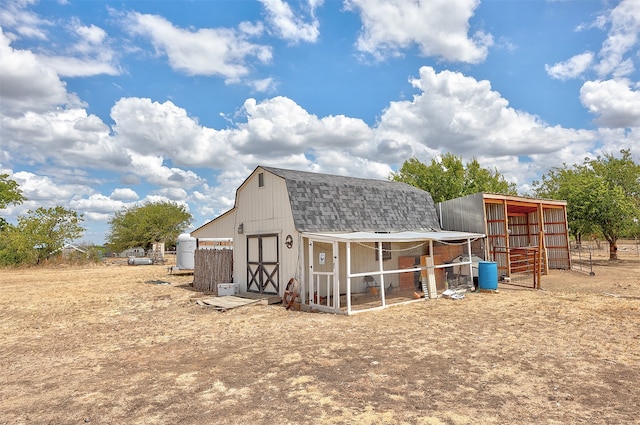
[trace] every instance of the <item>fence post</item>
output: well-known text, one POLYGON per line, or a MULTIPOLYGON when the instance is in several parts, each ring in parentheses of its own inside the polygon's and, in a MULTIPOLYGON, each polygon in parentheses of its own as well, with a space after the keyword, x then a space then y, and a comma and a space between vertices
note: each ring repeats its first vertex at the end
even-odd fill
POLYGON ((541 264, 538 251, 540 251, 534 249, 532 253, 533 260, 533 264, 534 266, 532 271, 533 273, 533 288, 535 289, 539 289, 540 283, 540 276, 539 271, 541 267, 541 264))
POLYGON ((538 258, 538 264, 536 268, 535 273, 537 278, 536 280, 536 284, 535 288, 540 290, 540 284, 542 272, 542 247, 540 247, 539 252, 538 254, 534 253, 534 256, 538 258))

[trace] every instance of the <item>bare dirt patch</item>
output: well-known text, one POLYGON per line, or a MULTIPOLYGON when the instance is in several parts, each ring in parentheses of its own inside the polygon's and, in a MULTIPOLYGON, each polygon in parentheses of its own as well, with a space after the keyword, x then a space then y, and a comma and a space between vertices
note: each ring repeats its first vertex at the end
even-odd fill
POLYGON ((468 293, 464 300, 431 300, 350 317, 289 311, 279 306, 247 306, 221 313, 194 303, 205 295, 188 289, 193 276, 168 276, 166 267, 113 265, 88 268, 59 268, 0 271, 0 424, 165 424, 242 423, 407 424, 616 424, 637 423, 640 374, 640 258, 632 249, 620 252, 620 262, 597 261, 594 276, 559 270, 541 278, 543 290, 533 291, 501 286, 497 294, 468 293), (170 285, 146 283, 151 280, 168 281, 170 285))

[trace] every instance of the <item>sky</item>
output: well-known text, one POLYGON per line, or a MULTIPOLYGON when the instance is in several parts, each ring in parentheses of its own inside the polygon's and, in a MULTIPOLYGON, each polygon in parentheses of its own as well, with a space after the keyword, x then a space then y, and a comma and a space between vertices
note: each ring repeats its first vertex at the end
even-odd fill
POLYGON ((640 157, 640 0, 607 1, 603 0, 272 0, 180 1, 164 0, 74 1, 0 0, 0 173, 16 181, 29 201, 0 211, 9 222, 35 208, 60 205, 83 214, 86 231, 80 242, 103 244, 114 212, 163 199, 183 204, 193 216, 192 231, 233 207, 237 187, 260 165, 384 180, 412 156, 427 164, 448 152, 500 172, 524 194, 531 193, 532 183, 553 168, 629 148, 636 163, 640 157))

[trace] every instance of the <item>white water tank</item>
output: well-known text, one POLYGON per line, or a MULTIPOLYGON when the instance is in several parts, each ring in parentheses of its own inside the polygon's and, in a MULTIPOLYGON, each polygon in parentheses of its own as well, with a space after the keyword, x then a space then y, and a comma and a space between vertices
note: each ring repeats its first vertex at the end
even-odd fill
POLYGON ((176 268, 180 270, 190 270, 194 269, 195 256, 196 244, 197 246, 196 238, 191 237, 188 233, 178 235, 176 249, 176 268))

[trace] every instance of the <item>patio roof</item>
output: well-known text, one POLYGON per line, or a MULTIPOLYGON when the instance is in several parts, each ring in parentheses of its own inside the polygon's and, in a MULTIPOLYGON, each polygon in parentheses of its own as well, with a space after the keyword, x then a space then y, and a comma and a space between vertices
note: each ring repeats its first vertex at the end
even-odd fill
POLYGON ((409 242, 430 240, 437 241, 452 241, 484 238, 485 234, 453 231, 405 231, 401 232, 384 233, 368 232, 329 233, 303 232, 303 236, 318 240, 336 241, 343 242, 409 242))

